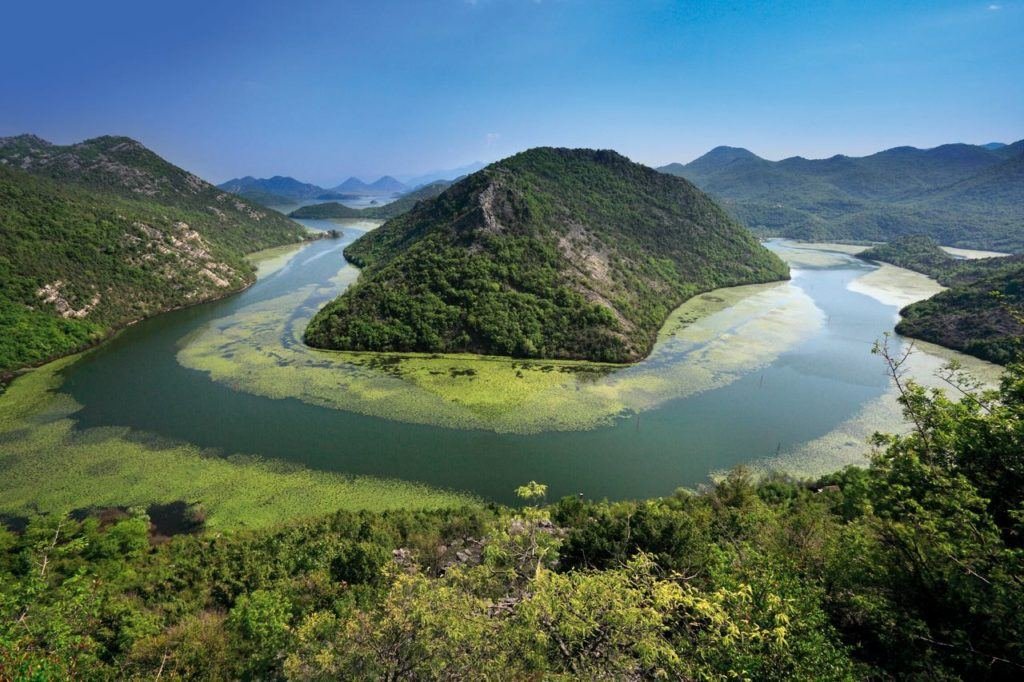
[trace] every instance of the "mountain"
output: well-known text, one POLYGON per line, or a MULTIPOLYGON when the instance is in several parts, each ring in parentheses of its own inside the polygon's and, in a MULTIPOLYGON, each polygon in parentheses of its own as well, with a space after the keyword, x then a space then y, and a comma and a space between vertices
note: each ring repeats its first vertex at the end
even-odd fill
POLYGON ((405 185, 394 178, 390 176, 382 176, 377 180, 370 184, 366 183, 358 178, 351 177, 333 189, 333 191, 358 196, 393 194, 402 192, 408 189, 405 185))
POLYGON ((1007 146, 1006 143, 998 142, 990 142, 980 145, 984 148, 991 150, 996 150, 1007 146))
POLYGON ((468 175, 485 167, 485 163, 478 161, 462 166, 449 169, 440 169, 413 176, 399 176, 400 180, 410 187, 416 188, 439 181, 452 181, 466 175, 468 175))
POLYGON ((950 288, 930 298, 907 306, 901 312, 901 320, 895 329, 898 333, 959 350, 992 362, 1006 364, 1019 358, 1024 331, 1024 256, 1017 256, 966 260, 954 258, 941 249, 937 243, 925 236, 909 236, 898 238, 887 244, 876 246, 859 254, 860 258, 890 263, 929 275, 950 288))
POLYGON ((359 179, 354 177, 349 177, 348 179, 332 189, 333 191, 343 193, 355 195, 364 195, 368 192, 369 187, 366 183, 359 179))
POLYGON ((337 202, 330 202, 310 205, 301 207, 291 212, 288 217, 304 219, 352 219, 356 218, 377 219, 388 219, 396 217, 412 209, 418 201, 435 197, 453 183, 446 181, 438 181, 405 193, 394 201, 381 206, 373 206, 361 209, 355 209, 337 202))
POLYGON ((274 205, 285 204, 315 198, 327 190, 314 184, 300 182, 292 177, 282 176, 275 176, 271 178, 255 178, 247 175, 246 177, 233 179, 219 185, 220 189, 242 196, 264 205, 274 205))
POLYGON ((648 354, 666 317, 679 304, 698 293, 719 287, 787 278, 789 269, 691 183, 639 165, 612 151, 535 148, 488 166, 354 242, 345 251, 346 258, 364 269, 357 283, 313 317, 304 336, 312 346, 352 350, 458 352, 619 362, 635 361, 648 354))
POLYGON ((903 234, 928 234, 946 245, 1024 251, 1024 236, 1018 198, 1022 190, 1018 169, 1024 150, 1024 141, 1004 146, 951 144, 929 149, 897 147, 864 157, 835 156, 816 160, 794 157, 775 162, 760 158, 746 149, 719 146, 689 164, 670 164, 658 170, 689 179, 720 201, 729 213, 758 233, 809 239, 836 239, 884 241, 903 234))
POLYGON ((370 185, 369 189, 374 193, 391 194, 400 193, 408 190, 408 187, 391 176, 383 176, 370 185))
POLYGON ((242 288, 254 280, 253 268, 243 258, 244 253, 304 239, 305 229, 279 214, 260 208, 170 164, 134 140, 123 137, 101 137, 62 147, 28 135, 0 139, 0 302, 0 371, 7 371, 76 350, 133 321, 168 309, 215 298, 242 288))

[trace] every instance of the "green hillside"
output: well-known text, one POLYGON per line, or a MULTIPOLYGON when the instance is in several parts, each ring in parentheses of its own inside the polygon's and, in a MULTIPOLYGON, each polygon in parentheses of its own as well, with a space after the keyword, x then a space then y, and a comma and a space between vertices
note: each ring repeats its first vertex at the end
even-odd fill
POLYGON ((0 139, 0 328, 0 373, 73 351, 130 322, 168 309, 216 298, 253 282, 253 270, 243 257, 244 253, 303 239, 306 231, 294 222, 227 193, 170 164, 130 139, 106 137, 68 146, 52 145, 32 136, 0 139))
POLYGON ((992 362, 1006 364, 1020 358, 1024 336, 1024 256, 965 260, 952 258, 927 236, 902 237, 888 244, 877 246, 858 255, 862 258, 886 262, 927 274, 950 288, 926 300, 912 304, 901 311, 901 320, 895 329, 898 333, 956 349, 992 362))
POLYGON ((864 157, 835 156, 816 160, 795 157, 776 162, 765 160, 744 149, 719 147, 689 164, 671 164, 660 169, 664 172, 685 177, 720 201, 726 210, 757 233, 813 240, 836 239, 884 242, 900 235, 925 234, 946 245, 1024 252, 1024 231, 1019 208, 1024 197, 1024 141, 999 147, 952 144, 929 149, 899 147, 864 157))
POLYGON ((383 351, 467 352, 525 357, 572 358, 617 362, 634 361, 648 354, 661 324, 674 307, 697 293, 719 287, 787 278, 788 268, 690 183, 636 164, 612 151, 536 148, 503 160, 458 182, 434 199, 426 201, 348 246, 345 256, 364 269, 359 281, 315 316, 306 330, 306 341, 317 347, 383 351))

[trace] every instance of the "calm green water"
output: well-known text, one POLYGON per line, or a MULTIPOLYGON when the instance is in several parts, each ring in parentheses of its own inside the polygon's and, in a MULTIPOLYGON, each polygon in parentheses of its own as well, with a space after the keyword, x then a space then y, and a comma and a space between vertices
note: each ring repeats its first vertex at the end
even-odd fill
MULTIPOLYGON (((297 462, 315 468, 412 480, 473 493, 507 503, 515 486, 532 479, 549 483, 553 497, 581 492, 587 496, 617 498, 653 496, 705 482, 712 471, 785 452, 824 435, 885 393, 888 383, 878 359, 869 354, 872 341, 893 327, 896 309, 846 289, 848 283, 874 267, 848 257, 839 265, 795 271, 793 285, 802 288, 826 314, 829 323, 771 363, 720 389, 665 403, 660 407, 595 430, 515 435, 407 424, 312 405, 292 399, 277 400, 236 391, 178 363, 175 356, 184 337, 210 322, 257 302, 270 300, 314 282, 324 283, 339 272, 342 247, 360 233, 347 227, 344 240, 315 242, 296 253, 287 265, 240 295, 224 301, 167 314, 135 326, 66 370, 64 389, 84 406, 75 416, 79 427, 128 426, 150 436, 191 442, 217 453, 250 453, 297 462)), ((302 306, 308 311, 324 301, 310 297, 302 306)), ((314 228, 334 225, 307 221, 314 228)), ((785 252, 787 246, 774 243, 773 248, 785 252)))

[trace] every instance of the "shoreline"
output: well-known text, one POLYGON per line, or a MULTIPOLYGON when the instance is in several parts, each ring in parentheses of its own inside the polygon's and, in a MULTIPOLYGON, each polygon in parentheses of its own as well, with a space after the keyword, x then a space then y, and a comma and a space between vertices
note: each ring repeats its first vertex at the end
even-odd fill
POLYGON ((313 238, 258 250, 242 256, 254 266, 251 282, 247 281, 241 287, 221 292, 220 295, 160 310, 144 316, 113 326, 100 337, 90 342, 32 363, 0 372, 0 395, 18 377, 49 364, 74 355, 83 354, 95 349, 113 339, 127 329, 141 322, 169 313, 223 300, 232 296, 243 293, 259 281, 257 263, 251 259, 265 253, 291 247, 297 247, 327 238, 322 236, 314 236, 313 238))

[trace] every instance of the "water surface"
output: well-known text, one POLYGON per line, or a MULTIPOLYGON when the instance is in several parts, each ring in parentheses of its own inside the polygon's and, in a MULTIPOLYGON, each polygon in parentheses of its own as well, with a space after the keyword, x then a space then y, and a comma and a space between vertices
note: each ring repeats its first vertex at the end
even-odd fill
MULTIPOLYGON (((268 315, 300 320, 309 315, 356 274, 342 259, 341 248, 360 234, 364 225, 344 226, 345 239, 319 241, 301 248, 282 266, 242 294, 220 302, 170 313, 136 325, 67 369, 63 389, 83 406, 74 416, 80 429, 102 426, 125 426, 147 436, 191 442, 215 454, 247 453, 299 463, 312 468, 402 479, 471 492, 500 502, 512 501, 512 488, 532 479, 549 483, 552 496, 581 493, 593 497, 625 498, 664 495, 679 487, 707 482, 709 474, 741 463, 785 459, 786 453, 803 452, 887 397, 890 388, 881 362, 869 352, 873 341, 893 328, 898 307, 851 289, 849 285, 877 268, 847 255, 831 252, 826 259, 782 241, 770 246, 796 265, 792 282, 778 285, 795 289, 789 293, 810 299, 817 322, 801 329, 799 338, 765 364, 730 377, 728 382, 613 419, 610 424, 592 429, 521 434, 403 422, 317 404, 295 398, 271 398, 212 379, 209 373, 183 366, 177 356, 191 341, 233 315, 269 306, 268 315)), ((842 457, 828 446, 815 455, 825 470, 845 463, 842 457)), ((312 228, 335 227, 334 222, 306 221, 312 228)), ((890 406, 881 418, 892 424, 896 415, 890 406)), ((858 453, 868 450, 860 443, 845 443, 858 453)), ((284 336, 274 343, 295 343, 284 336)), ((264 352, 278 352, 273 343, 264 352)))

